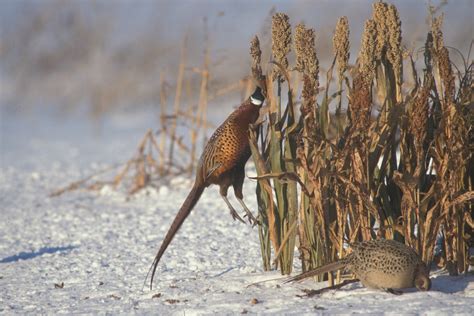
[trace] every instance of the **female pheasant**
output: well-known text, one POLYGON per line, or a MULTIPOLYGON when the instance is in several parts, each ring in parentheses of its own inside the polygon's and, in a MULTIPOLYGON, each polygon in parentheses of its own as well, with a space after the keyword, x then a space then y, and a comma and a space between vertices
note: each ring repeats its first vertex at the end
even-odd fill
POLYGON ((345 268, 351 271, 361 282, 365 286, 371 288, 382 289, 395 294, 400 294, 396 289, 416 287, 420 290, 425 291, 431 289, 431 282, 429 276, 429 270, 425 264, 414 250, 402 243, 392 240, 372 240, 359 243, 352 246, 352 252, 344 258, 340 260, 301 274, 289 279, 287 282, 298 281, 313 276, 345 268))

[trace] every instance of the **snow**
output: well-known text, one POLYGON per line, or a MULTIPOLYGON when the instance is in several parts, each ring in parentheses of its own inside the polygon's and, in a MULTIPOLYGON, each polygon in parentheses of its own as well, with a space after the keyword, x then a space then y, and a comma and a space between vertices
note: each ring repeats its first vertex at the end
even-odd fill
MULTIPOLYGON (((300 298, 303 289, 317 289, 328 285, 309 280, 296 284, 282 284, 279 272, 263 272, 261 263, 257 229, 232 220, 225 204, 220 198, 216 187, 208 188, 168 249, 158 267, 153 291, 143 287, 146 274, 163 237, 192 184, 190 179, 177 178, 165 186, 147 189, 130 198, 121 190, 105 187, 99 192, 75 191, 53 198, 47 197, 51 191, 90 174, 95 170, 127 160, 148 128, 156 125, 151 114, 116 115, 104 122, 104 128, 99 132, 86 117, 60 117, 48 114, 17 114, 3 111, 1 137, 0 214, 0 314, 69 314, 73 313, 186 315, 235 314, 348 314, 352 313, 419 314, 435 315, 448 313, 470 315, 474 313, 474 275, 450 277, 441 271, 433 271, 433 289, 428 292, 419 292, 413 289, 399 296, 364 288, 358 282, 311 298, 300 298)), ((253 181, 247 179, 244 190, 246 202, 252 210, 257 210, 253 181)), ((233 205, 239 206, 231 193, 233 205)))

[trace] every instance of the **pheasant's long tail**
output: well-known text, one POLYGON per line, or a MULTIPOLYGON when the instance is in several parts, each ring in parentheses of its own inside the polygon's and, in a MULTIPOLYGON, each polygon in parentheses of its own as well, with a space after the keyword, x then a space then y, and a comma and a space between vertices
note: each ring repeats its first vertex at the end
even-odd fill
POLYGON ((319 267, 313 270, 308 271, 298 275, 290 278, 285 281, 284 283, 286 283, 298 281, 314 276, 329 272, 338 270, 345 267, 347 265, 342 261, 337 261, 319 267))
POLYGON ((150 283, 150 289, 152 289, 153 282, 158 263, 175 235, 181 226, 196 204, 202 194, 204 190, 205 186, 201 184, 199 185, 195 184, 177 214, 162 243, 148 272, 145 282, 148 277, 148 274, 152 271, 150 283))

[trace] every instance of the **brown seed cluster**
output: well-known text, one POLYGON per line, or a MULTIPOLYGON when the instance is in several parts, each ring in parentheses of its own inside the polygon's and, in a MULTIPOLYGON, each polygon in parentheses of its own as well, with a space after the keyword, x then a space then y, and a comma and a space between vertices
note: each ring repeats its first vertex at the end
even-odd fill
POLYGON ((401 42, 402 38, 401 33, 401 23, 397 9, 394 5, 389 5, 386 12, 387 23, 388 33, 388 38, 387 59, 392 65, 398 80, 401 80, 402 64, 402 53, 401 42))
POLYGON ((375 23, 376 27, 376 45, 375 52, 377 60, 381 60, 383 56, 386 52, 387 44, 388 32, 389 34, 387 22, 388 10, 388 5, 383 2, 377 2, 373 4, 373 16, 372 18, 375 23))
POLYGON ((442 105, 445 109, 450 102, 454 101, 455 89, 455 79, 452 68, 448 49, 444 46, 443 31, 442 33, 443 20, 444 16, 440 14, 440 16, 432 18, 431 25, 431 38, 428 38, 427 43, 428 45, 428 40, 430 40, 429 47, 424 46, 426 50, 430 50, 433 55, 434 55, 439 71, 440 78, 444 86, 444 101, 442 105))
POLYGON ((423 143, 427 135, 427 127, 429 112, 428 114, 429 107, 428 100, 429 102, 429 97, 432 86, 433 79, 431 75, 426 75, 424 84, 417 93, 413 105, 410 109, 408 119, 409 117, 409 127, 414 139, 414 143, 416 150, 417 154, 423 154, 423 143))
POLYGON ((301 23, 296 26, 294 41, 296 57, 296 70, 303 74, 303 88, 302 93, 303 103, 302 110, 304 113, 309 112, 315 103, 319 85, 319 63, 315 48, 315 33, 313 29, 306 27, 304 23, 301 23))
MULTIPOLYGON (((283 13, 276 13, 272 18, 272 50, 273 56, 275 61, 279 63, 286 69, 288 68, 288 64, 287 55, 291 49, 291 26, 289 22, 289 16, 283 13)), ((281 72, 276 66, 273 75, 273 80, 280 76, 283 81, 284 76, 281 72)))
POLYGON ((295 69, 303 74, 305 67, 305 32, 306 28, 304 23, 299 23, 296 27, 295 29, 294 42, 296 58, 296 64, 295 69))
POLYGON ((377 48, 376 44, 377 42, 377 37, 376 24, 373 19, 368 19, 365 23, 364 33, 363 33, 361 46, 359 60, 359 71, 365 78, 365 83, 371 83, 375 73, 376 66, 375 61, 376 52, 377 48))
POLYGON ((444 15, 439 15, 441 16, 435 17, 432 20, 431 27, 431 31, 433 38, 433 47, 436 52, 440 50, 444 45, 444 41, 442 29, 444 17, 444 15))
POLYGON ((363 73, 358 73, 354 76, 353 85, 353 92, 350 99, 349 105, 350 115, 350 119, 352 123, 354 130, 367 131, 370 125, 371 99, 371 94, 370 83, 367 82, 366 77, 363 73))
POLYGON ((350 46, 349 41, 349 28, 348 21, 347 17, 343 16, 338 21, 336 25, 335 34, 333 38, 333 48, 336 58, 337 67, 339 79, 342 80, 344 72, 346 71, 350 55, 349 50, 350 46))
POLYGON ((263 77, 261 65, 261 58, 262 52, 260 48, 260 43, 259 39, 256 35, 251 41, 250 50, 250 54, 252 58, 252 68, 251 66, 253 77, 260 81, 263 77))
POLYGON ((447 48, 443 46, 437 53, 438 62, 438 66, 440 71, 440 75, 444 86, 445 100, 444 105, 454 101, 455 89, 455 79, 452 68, 449 56, 449 53, 447 48))
POLYGON ((315 48, 315 33, 313 29, 305 27, 304 22, 297 25, 295 32, 295 36, 294 40, 296 56, 296 69, 300 72, 304 74, 304 80, 303 97, 309 97, 308 93, 315 95, 318 87, 319 87, 319 63, 315 48))
POLYGON ((398 84, 401 85, 402 75, 402 68, 401 23, 398 11, 394 5, 390 5, 381 1, 373 4, 373 12, 372 19, 375 24, 375 48, 374 52, 376 61, 382 61, 386 59, 393 67, 398 84))

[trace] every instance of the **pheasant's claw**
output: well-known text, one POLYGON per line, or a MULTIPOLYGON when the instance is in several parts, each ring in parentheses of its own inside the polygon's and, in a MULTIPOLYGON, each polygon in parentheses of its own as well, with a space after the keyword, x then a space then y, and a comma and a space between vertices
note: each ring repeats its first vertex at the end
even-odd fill
POLYGON ((255 226, 256 220, 252 213, 246 205, 241 198, 237 198, 237 199, 244 209, 246 214, 244 217, 248 217, 249 223, 254 226, 255 226))
POLYGON ((246 223, 245 222, 239 215, 235 210, 228 200, 226 196, 221 194, 221 195, 228 207, 230 211, 230 213, 234 220, 238 220, 242 222, 242 223, 246 223))
POLYGON ((245 216, 244 214, 244 218, 247 217, 249 222, 252 226, 253 227, 257 224, 257 220, 253 215, 253 214, 249 212, 246 212, 245 216))
POLYGON ((234 209, 231 209, 230 213, 234 220, 238 220, 243 223, 245 223, 245 222, 234 209))

